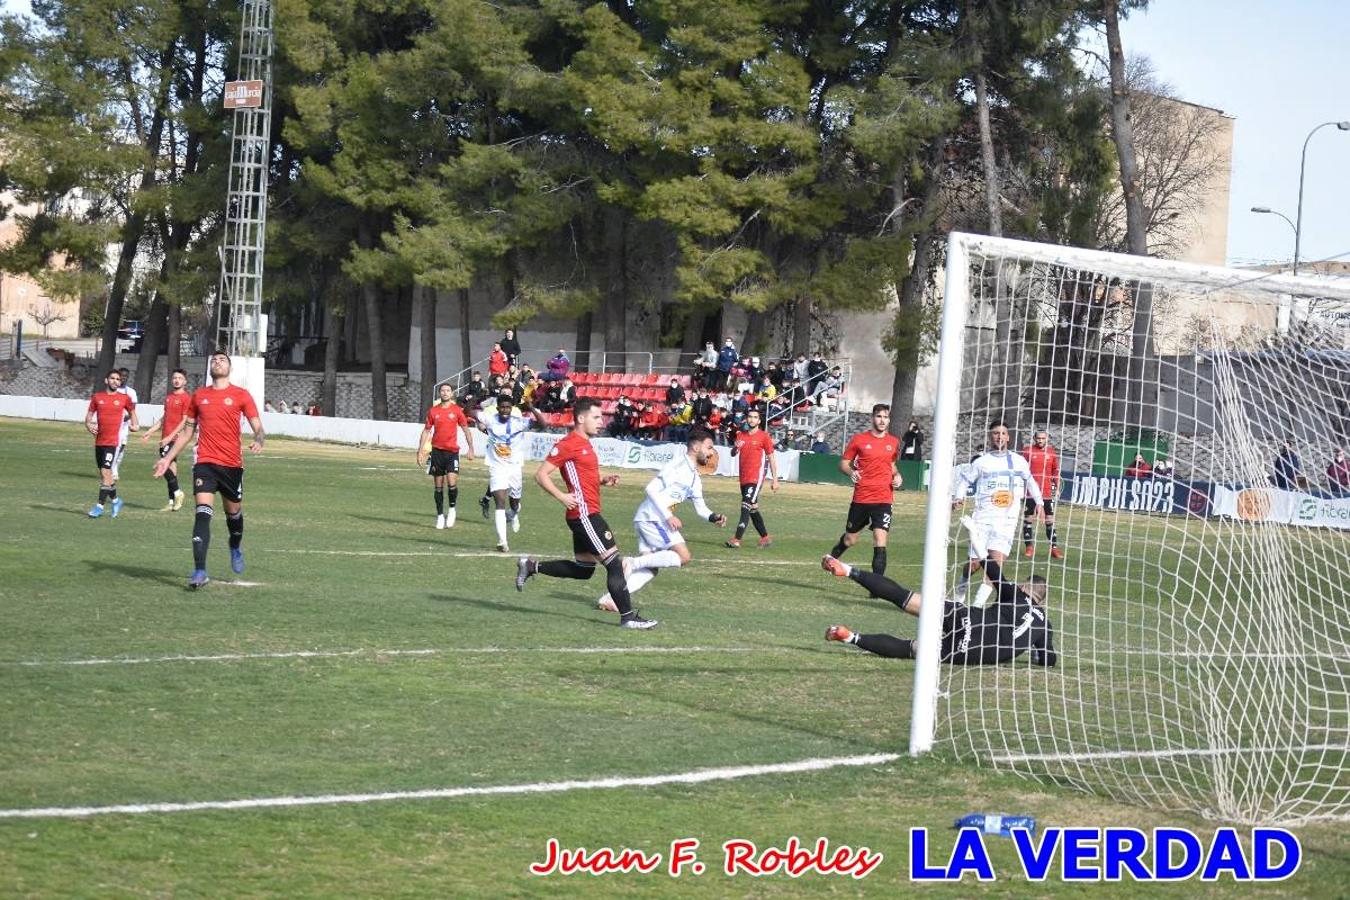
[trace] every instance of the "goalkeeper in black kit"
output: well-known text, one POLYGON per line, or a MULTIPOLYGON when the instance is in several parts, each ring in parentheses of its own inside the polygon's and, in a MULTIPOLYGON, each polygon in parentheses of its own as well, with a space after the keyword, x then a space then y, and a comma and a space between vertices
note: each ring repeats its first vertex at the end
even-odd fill
MULTIPOLYGON (((1034 575, 1020 585, 1001 580, 997 585, 997 601, 981 609, 950 599, 944 600, 941 651, 941 662, 957 665, 991 665, 1010 661, 1027 652, 1033 665, 1050 667, 1057 665, 1057 654, 1053 647, 1052 626, 1044 607, 1048 585, 1043 577, 1034 575)), ((889 601, 908 614, 918 617, 922 601, 922 597, 886 577, 852 567, 828 556, 826 567, 835 576, 849 578, 862 586, 872 596, 889 601)), ((893 658, 914 659, 917 642, 884 634, 859 634, 841 624, 827 628, 825 639, 852 644, 873 654, 893 658)))

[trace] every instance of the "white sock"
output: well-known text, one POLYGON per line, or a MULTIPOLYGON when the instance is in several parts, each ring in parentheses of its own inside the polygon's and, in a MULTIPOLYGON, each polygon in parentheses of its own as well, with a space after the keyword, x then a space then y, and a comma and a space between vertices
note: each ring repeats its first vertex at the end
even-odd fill
POLYGON ((986 582, 980 585, 977 590, 973 605, 979 608, 985 607, 994 590, 993 585, 986 582))
MULTIPOLYGON (((631 569, 625 582, 630 595, 638 591, 655 577, 656 573, 648 569, 631 569)), ((613 603, 610 593, 606 592, 598 601, 598 606, 607 602, 613 603)))
POLYGON ((507 514, 505 509, 497 509, 494 516, 496 532, 500 543, 507 544, 507 514))
POLYGON ((674 567, 679 567, 681 563, 679 555, 674 550, 662 550, 638 556, 631 558, 630 565, 633 570, 646 569, 654 569, 674 567))

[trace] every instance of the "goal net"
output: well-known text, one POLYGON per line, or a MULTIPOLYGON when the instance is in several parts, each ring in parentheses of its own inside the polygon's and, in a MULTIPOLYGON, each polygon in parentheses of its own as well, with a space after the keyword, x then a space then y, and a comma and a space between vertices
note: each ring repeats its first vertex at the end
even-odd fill
POLYGON ((967 560, 967 537, 950 505, 955 470, 987 448, 991 421, 1006 421, 1018 452, 1042 429, 1057 452, 1061 477, 1053 489, 1054 529, 1063 558, 1052 557, 1045 521, 1038 514, 1026 556, 1021 500, 1007 513, 1012 538, 1004 579, 1045 576, 1058 666, 1034 666, 1030 653, 991 667, 939 664, 942 604, 924 602, 910 750, 942 749, 963 759, 1148 807, 1189 810, 1222 820, 1268 824, 1350 817, 1350 468, 1335 453, 1350 444, 1350 279, 1300 278, 957 234, 948 244, 923 589, 924 597, 955 597, 967 560))

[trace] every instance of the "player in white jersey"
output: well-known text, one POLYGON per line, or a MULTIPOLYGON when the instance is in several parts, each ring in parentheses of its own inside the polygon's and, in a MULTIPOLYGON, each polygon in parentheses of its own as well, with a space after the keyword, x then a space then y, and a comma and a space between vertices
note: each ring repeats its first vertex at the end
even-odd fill
MULTIPOLYGON (((627 585, 630 595, 654 578, 662 568, 680 567, 689 563, 692 557, 681 532, 682 524, 674 509, 685 501, 691 502, 699 516, 720 528, 726 525, 726 515, 715 513, 704 502, 701 475, 715 473, 718 462, 712 436, 705 430, 693 429, 688 436, 685 454, 667 463, 647 485, 645 498, 635 514, 634 523, 638 537, 639 555, 624 560, 627 585)), ((597 603, 598 608, 613 611, 617 609, 607 592, 597 603)))
POLYGON ((1009 429, 1002 421, 990 425, 988 449, 968 465, 959 468, 953 486, 953 509, 963 506, 968 491, 973 488, 975 507, 972 515, 961 520, 970 532, 969 567, 962 584, 983 568, 987 581, 981 584, 973 605, 983 607, 1002 578, 1002 566, 1011 550, 1023 510, 1024 497, 1041 507, 1043 498, 1025 458, 1009 448, 1009 429))
MULTIPOLYGON (((130 427, 130 417, 124 417, 119 434, 119 440, 111 471, 114 484, 118 483, 120 472, 120 464, 125 453, 130 427)), ((128 395, 134 405, 139 405, 139 400, 137 392, 130 384, 130 370, 124 367, 118 370, 121 376, 122 384, 119 392, 128 395)))
POLYGON ((498 396, 495 408, 480 410, 477 417, 478 426, 487 436, 486 462, 489 475, 488 489, 495 503, 495 526, 498 539, 497 550, 508 553, 507 526, 509 521, 514 532, 519 532, 523 477, 523 466, 526 454, 526 436, 531 429, 541 429, 545 423, 538 410, 529 410, 529 417, 513 408, 512 397, 508 392, 498 396))

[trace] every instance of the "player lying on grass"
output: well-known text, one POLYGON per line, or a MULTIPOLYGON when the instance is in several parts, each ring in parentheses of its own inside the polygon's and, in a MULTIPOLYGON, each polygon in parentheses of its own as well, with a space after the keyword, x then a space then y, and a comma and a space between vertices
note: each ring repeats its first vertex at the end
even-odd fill
MULTIPOLYGON (((681 531, 683 523, 675 514, 676 506, 685 501, 691 502, 699 516, 718 527, 726 526, 726 517, 711 510, 704 501, 701 476, 716 472, 718 461, 711 434, 700 428, 689 433, 686 454, 671 461, 649 482, 645 490, 646 498, 635 513, 634 526, 638 537, 639 555, 625 560, 626 582, 630 596, 653 579, 662 568, 677 568, 688 564, 692 557, 681 531)), ((596 604, 601 609, 617 613, 617 607, 607 592, 596 604)))
MULTIPOLYGON (((1052 626, 1044 607, 1048 585, 1043 577, 1034 575, 1019 586, 1002 580, 998 583, 996 603, 984 608, 973 607, 951 599, 944 599, 941 651, 941 661, 955 665, 986 665, 1007 662, 1029 651, 1031 664, 1055 667, 1058 658, 1052 642, 1052 626)), ((852 567, 832 557, 826 557, 826 566, 830 573, 856 581, 873 596, 889 601, 911 616, 919 616, 922 597, 886 577, 852 567)), ((826 630, 826 640, 849 643, 876 655, 905 659, 915 659, 917 642, 884 634, 859 634, 842 625, 833 625, 826 630)))

